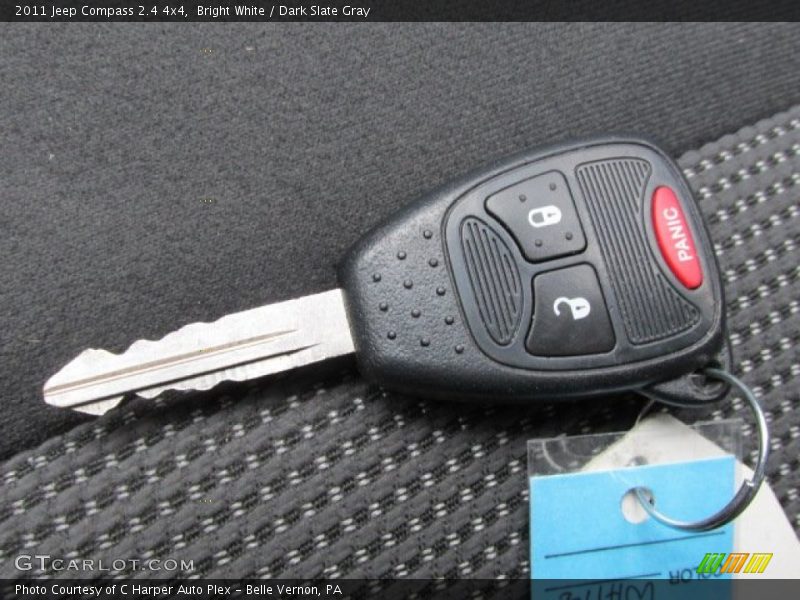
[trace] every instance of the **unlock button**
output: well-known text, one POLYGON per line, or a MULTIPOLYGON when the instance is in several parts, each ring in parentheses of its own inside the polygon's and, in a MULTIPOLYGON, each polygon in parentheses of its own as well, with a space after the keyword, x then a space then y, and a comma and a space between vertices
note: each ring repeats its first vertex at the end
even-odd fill
POLYGON ((535 306, 532 326, 526 342, 526 348, 532 354, 539 356, 570 356, 603 353, 612 350, 615 345, 615 337, 602 292, 594 269, 588 263, 543 273, 536 276, 533 282, 535 306))

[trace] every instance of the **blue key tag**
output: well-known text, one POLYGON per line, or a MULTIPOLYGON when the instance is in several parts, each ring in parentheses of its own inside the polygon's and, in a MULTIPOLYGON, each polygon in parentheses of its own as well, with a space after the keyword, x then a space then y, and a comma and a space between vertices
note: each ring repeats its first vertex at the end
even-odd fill
POLYGON ((679 520, 696 521, 714 513, 730 501, 741 479, 739 465, 741 421, 733 420, 700 423, 691 428, 666 415, 657 415, 642 422, 629 432, 532 440, 528 445, 530 512, 530 568, 534 598, 621 600, 656 597, 704 597, 713 584, 715 597, 729 596, 729 573, 720 568, 734 548, 734 524, 710 531, 694 533, 673 529, 655 520, 644 509, 632 489, 642 487, 653 497, 659 511, 679 520))

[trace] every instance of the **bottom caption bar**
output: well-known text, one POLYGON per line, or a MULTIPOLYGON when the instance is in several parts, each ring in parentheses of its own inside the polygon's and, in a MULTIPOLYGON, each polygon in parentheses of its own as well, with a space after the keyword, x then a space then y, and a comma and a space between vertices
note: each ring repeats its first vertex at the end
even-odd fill
POLYGON ((429 579, 399 580, 395 579, 297 580, 105 580, 55 579, 0 580, 0 598, 5 599, 142 599, 181 598, 187 600, 225 599, 229 598, 356 599, 473 599, 499 598, 508 599, 552 598, 558 600, 633 600, 702 598, 749 598, 758 595, 759 600, 794 598, 800 597, 800 580, 742 580, 718 579, 708 576, 703 578, 589 580, 469 579, 429 579))

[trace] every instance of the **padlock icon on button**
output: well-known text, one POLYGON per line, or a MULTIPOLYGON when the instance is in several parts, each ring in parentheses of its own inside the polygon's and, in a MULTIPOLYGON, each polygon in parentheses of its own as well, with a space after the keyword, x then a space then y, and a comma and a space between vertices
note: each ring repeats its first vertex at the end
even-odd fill
POLYGON ((557 224, 562 220, 562 212, 557 206, 551 205, 548 205, 533 209, 528 213, 528 221, 535 229, 557 224))
POLYGON ((588 300, 582 297, 569 298, 563 297, 558 297, 553 304, 553 310, 556 316, 560 316, 561 312, 559 308, 561 304, 566 304, 569 308, 573 320, 577 321, 586 317, 591 313, 591 306, 588 300))

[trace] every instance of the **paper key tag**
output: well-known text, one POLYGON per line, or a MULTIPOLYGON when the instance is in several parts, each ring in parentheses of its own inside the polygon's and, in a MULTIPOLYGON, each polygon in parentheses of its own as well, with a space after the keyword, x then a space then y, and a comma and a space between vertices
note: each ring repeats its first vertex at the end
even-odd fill
MULTIPOLYGON (((800 572, 800 543, 794 530, 772 488, 765 482, 748 508, 735 522, 733 552, 747 557, 741 569, 731 574, 735 579, 776 579, 796 578, 800 572), (761 573, 745 573, 746 566, 758 554, 772 555, 761 573)), ((591 470, 622 467, 627 456, 635 451, 651 463, 667 462, 671 458, 677 460, 691 460, 695 458, 712 458, 726 455, 726 451, 693 428, 666 414, 659 414, 646 419, 624 436, 621 440, 593 459, 585 468, 591 470)), ((752 469, 737 460, 737 481, 753 477, 752 469)), ((722 565, 731 557, 726 555, 722 565)))
POLYGON ((659 510, 681 519, 694 520, 710 515, 730 499, 734 491, 734 457, 725 456, 716 458, 548 476, 531 478, 531 576, 536 579, 663 579, 686 570, 692 572, 709 551, 729 553, 733 547, 733 526, 728 526, 711 532, 692 534, 668 528, 631 508, 629 516, 642 522, 629 522, 623 511, 623 506, 636 507, 637 499, 628 491, 639 485, 653 491, 659 510))
MULTIPOLYGON (((771 489, 765 484, 747 511, 733 524, 711 532, 693 534, 668 528, 650 518, 633 497, 624 493, 637 484, 653 490, 659 510, 675 518, 690 520, 711 515, 729 501, 740 481, 752 472, 733 457, 740 452, 738 421, 713 422, 690 427, 667 415, 657 415, 645 420, 628 433, 541 440, 529 443, 531 514, 531 577, 536 580, 571 579, 565 587, 549 580, 534 588, 535 596, 565 598, 579 595, 570 586, 577 580, 589 581, 615 579, 631 584, 638 575, 645 580, 662 579, 672 592, 691 593, 687 582, 720 581, 714 589, 716 597, 730 596, 730 588, 720 588, 726 578, 788 578, 800 573, 800 543, 771 489), (760 561, 760 572, 744 573, 754 561, 760 561)), ((635 595, 644 591, 642 579, 630 589, 635 595)))

